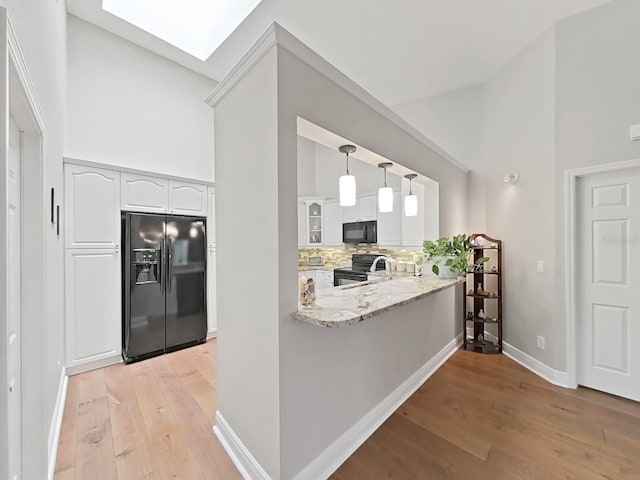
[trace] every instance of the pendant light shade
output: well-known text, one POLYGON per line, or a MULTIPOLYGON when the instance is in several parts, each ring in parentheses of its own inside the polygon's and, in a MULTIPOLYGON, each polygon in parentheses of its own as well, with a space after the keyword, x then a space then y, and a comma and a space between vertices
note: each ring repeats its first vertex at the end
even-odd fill
POLYGON ((349 173, 349 154, 356 152, 356 147, 352 145, 343 145, 339 147, 339 151, 346 154, 346 174, 340 177, 339 182, 339 200, 340 206, 354 206, 356 203, 356 184, 355 177, 349 173))
POLYGON ((356 183, 354 175, 347 174, 340 177, 339 180, 339 190, 340 206, 354 206, 356 203, 356 183))
POLYGON ((409 180, 409 193, 404 200, 404 204, 405 216, 417 216, 418 212, 418 200, 416 195, 412 193, 412 180, 417 177, 417 174, 408 174, 404 176, 409 180))
POLYGON ((384 169, 384 186, 379 189, 378 194, 378 209, 380 213, 388 213, 393 211, 393 192, 392 188, 387 186, 387 181, 386 177, 387 169, 393 165, 391 162, 383 162, 377 166, 384 169))

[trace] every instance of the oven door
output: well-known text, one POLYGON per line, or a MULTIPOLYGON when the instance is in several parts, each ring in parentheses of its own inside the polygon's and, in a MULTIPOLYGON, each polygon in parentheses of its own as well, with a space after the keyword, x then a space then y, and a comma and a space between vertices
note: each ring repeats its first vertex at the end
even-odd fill
POLYGON ((339 286, 352 284, 356 283, 360 283, 368 280, 368 277, 366 273, 362 273, 341 271, 334 271, 334 286, 339 286))

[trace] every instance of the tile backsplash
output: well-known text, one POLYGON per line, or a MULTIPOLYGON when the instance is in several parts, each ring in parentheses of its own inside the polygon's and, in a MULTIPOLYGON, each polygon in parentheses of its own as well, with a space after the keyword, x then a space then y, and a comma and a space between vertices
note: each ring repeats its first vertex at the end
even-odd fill
POLYGON ((337 267, 351 265, 351 256, 355 253, 367 253, 383 255, 387 256, 395 260, 410 261, 416 261, 423 256, 422 250, 414 251, 399 249, 389 249, 381 248, 375 245, 349 245, 344 247, 326 248, 298 248, 298 266, 307 266, 307 257, 311 255, 321 255, 325 257, 325 265, 337 267))

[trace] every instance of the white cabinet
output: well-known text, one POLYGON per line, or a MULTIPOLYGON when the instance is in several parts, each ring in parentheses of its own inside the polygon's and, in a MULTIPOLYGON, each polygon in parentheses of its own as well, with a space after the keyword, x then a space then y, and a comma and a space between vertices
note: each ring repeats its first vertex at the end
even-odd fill
POLYGON ((343 246, 342 235, 342 225, 343 221, 342 216, 343 207, 341 207, 338 201, 325 202, 324 219, 324 238, 325 236, 324 245, 327 246, 343 246))
POLYGON ((388 213, 378 213, 377 215, 378 227, 377 238, 379 246, 400 246, 402 243, 402 220, 403 214, 402 195, 400 191, 393 191, 393 211, 388 213))
POLYGON ((120 173, 110 170, 67 164, 65 168, 65 218, 60 220, 65 222, 65 247, 70 248, 115 248, 120 246, 120 173))
POLYGON ((92 362, 94 366, 99 366, 98 362, 111 359, 110 363, 117 360, 121 352, 121 261, 119 251, 106 249, 70 249, 65 252, 66 339, 67 357, 67 367, 72 367, 92 362))
POLYGON ((207 188, 205 185, 169 180, 169 213, 188 215, 201 216, 206 215, 207 209, 207 188))
POLYGON ((377 195, 366 195, 358 198, 355 206, 347 207, 343 207, 343 221, 348 222, 365 221, 376 220, 377 204, 377 195))
POLYGON ((297 214, 298 236, 298 247, 303 249, 306 245, 306 230, 305 207, 305 203, 297 203, 297 214))
POLYGON ((323 243, 323 229, 324 207, 324 201, 321 199, 311 199, 304 201, 305 208, 304 219, 306 225, 305 230, 305 243, 307 247, 321 246, 323 243))
POLYGON ((207 268, 207 317, 208 331, 211 337, 217 333, 217 313, 216 290, 216 241, 215 218, 215 187, 208 187, 207 193, 209 201, 208 207, 207 226, 208 261, 207 268))
POLYGON ((158 213, 167 212, 169 207, 168 203, 169 180, 160 178, 123 173, 121 175, 121 209, 127 211, 158 213))
POLYGON ((320 290, 329 288, 333 288, 334 284, 333 285, 334 278, 333 271, 327 270, 316 270, 315 280, 316 284, 316 290, 320 290))
MULTIPOLYGON (((418 206, 418 215, 410 217, 405 216, 404 211, 404 197, 409 194, 409 182, 406 178, 402 178, 402 243, 402 247, 422 247, 424 241, 426 237, 425 232, 425 186, 415 181, 412 182, 412 193, 417 196, 418 206)), ((437 205, 430 207, 437 211, 437 205)))

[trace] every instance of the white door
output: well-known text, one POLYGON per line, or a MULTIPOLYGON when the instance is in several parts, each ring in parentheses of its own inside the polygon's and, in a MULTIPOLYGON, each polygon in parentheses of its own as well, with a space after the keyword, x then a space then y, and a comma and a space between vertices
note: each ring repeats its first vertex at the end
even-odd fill
POLYGON ((121 175, 121 209, 127 211, 159 213, 163 213, 168 212, 168 199, 169 181, 166 179, 123 173, 121 175))
POLYGON ((79 249, 65 251, 65 266, 66 326, 67 366, 72 368, 79 365, 117 358, 121 352, 121 261, 118 249, 79 249))
POLYGON ((640 401, 640 350, 636 348, 640 338, 640 223, 640 169, 584 177, 578 180, 578 210, 577 231, 578 235, 577 310, 578 383, 585 386, 640 401))
POLYGON ((306 246, 306 226, 305 203, 297 203, 297 217, 298 223, 297 221, 298 233, 298 247, 302 248, 306 246))
POLYGON ((402 242, 402 222, 403 210, 401 202, 402 196, 400 191, 393 191, 393 211, 388 213, 377 213, 378 227, 377 241, 380 246, 400 246, 402 242))
POLYGON ((325 203, 325 212, 324 225, 325 229, 324 236, 325 238, 324 245, 329 246, 343 246, 342 237, 342 208, 337 201, 325 203))
POLYGON ((71 164, 65 164, 65 209, 66 215, 65 242, 67 248, 115 248, 120 246, 120 226, 121 222, 120 207, 120 173, 105 169, 100 169, 71 164))
POLYGON ((10 129, 8 177, 8 223, 9 234, 8 249, 9 261, 8 308, 9 312, 8 325, 9 342, 8 361, 9 396, 8 400, 9 412, 8 424, 9 430, 9 479, 14 480, 21 478, 21 455, 22 431, 21 392, 22 388, 21 367, 21 330, 22 320, 21 261, 21 240, 22 236, 21 213, 21 134, 13 119, 10 119, 10 129))
POLYGON ((217 332, 216 288, 216 242, 215 219, 215 190, 212 186, 208 188, 209 205, 207 232, 208 254, 207 277, 207 292, 208 332, 211 333, 217 332))
POLYGON ((207 186, 170 180, 169 183, 169 209, 170 213, 199 216, 207 215, 207 186))

